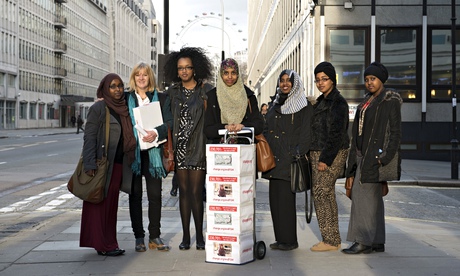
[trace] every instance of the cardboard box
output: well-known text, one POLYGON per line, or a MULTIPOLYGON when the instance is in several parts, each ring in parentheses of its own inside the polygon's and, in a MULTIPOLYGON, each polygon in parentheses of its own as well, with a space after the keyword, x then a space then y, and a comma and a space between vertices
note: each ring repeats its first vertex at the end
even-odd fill
POLYGON ((254 237, 253 233, 247 233, 236 235, 228 235, 208 233, 206 235, 206 244, 205 248, 206 252, 206 262, 222 263, 229 264, 242 264, 250 262, 254 260, 254 237))
POLYGON ((253 144, 248 145, 232 144, 208 144, 206 147, 207 173, 217 175, 255 175, 255 145, 253 144))
POLYGON ((254 208, 253 203, 247 203, 239 205, 216 204, 212 204, 206 203, 207 232, 212 233, 239 234, 245 232, 252 232, 254 229, 254 208))
MULTIPOLYGON (((159 100, 156 102, 151 102, 150 104, 133 108, 133 113, 135 121, 137 126, 145 130, 152 130, 159 126, 163 124, 161 109, 159 100)), ((138 129, 137 133, 139 138, 139 145, 141 150, 146 150, 153 147, 158 147, 162 143, 166 142, 166 140, 159 141, 150 143, 144 142, 142 140, 143 134, 138 129)))
POLYGON ((214 175, 206 174, 206 194, 207 204, 213 204, 215 203, 219 204, 223 203, 230 204, 239 204, 249 202, 253 202, 255 195, 255 176, 253 175, 238 176, 214 175))

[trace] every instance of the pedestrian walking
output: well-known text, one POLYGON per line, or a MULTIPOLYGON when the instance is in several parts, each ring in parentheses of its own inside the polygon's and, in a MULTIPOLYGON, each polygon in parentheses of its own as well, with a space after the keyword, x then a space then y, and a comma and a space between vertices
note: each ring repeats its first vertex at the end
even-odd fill
POLYGON ((79 130, 82 130, 80 131, 84 132, 83 126, 84 122, 80 115, 78 115, 77 122, 77 130, 76 134, 79 134, 79 130))

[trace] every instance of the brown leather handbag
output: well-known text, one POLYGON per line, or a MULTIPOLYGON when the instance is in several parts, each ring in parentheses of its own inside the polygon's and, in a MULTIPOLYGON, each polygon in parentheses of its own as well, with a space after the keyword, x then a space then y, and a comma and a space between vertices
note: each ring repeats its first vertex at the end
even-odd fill
POLYGON ((174 156, 173 146, 171 129, 170 129, 168 125, 168 137, 166 142, 164 143, 163 148, 163 157, 162 159, 164 168, 167 173, 174 171, 175 167, 174 156))
POLYGON ((273 153, 266 139, 263 135, 264 134, 259 134, 255 136, 256 142, 257 140, 256 146, 257 170, 261 172, 265 172, 274 168, 276 165, 273 153))

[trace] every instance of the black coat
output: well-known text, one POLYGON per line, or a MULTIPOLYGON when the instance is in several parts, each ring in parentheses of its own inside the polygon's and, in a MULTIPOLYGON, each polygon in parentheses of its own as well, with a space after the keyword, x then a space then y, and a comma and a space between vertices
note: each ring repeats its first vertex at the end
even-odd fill
MULTIPOLYGON (((398 92, 386 89, 373 101, 377 101, 377 106, 374 117, 366 123, 366 119, 363 128, 363 137, 369 137, 362 141, 362 152, 363 156, 360 181, 364 183, 377 183, 379 179, 379 167, 384 166, 392 160, 396 153, 400 151, 401 129, 401 109, 402 99, 398 92)), ((362 104, 358 106, 352 130, 352 139, 349 156, 347 164, 346 177, 354 176, 357 166, 356 158, 357 148, 357 136, 358 132, 359 116, 362 104)), ((400 160, 398 160, 398 175, 400 175, 401 168, 400 165, 400 160)), ((371 96, 370 92, 366 97, 364 103, 371 96)))
POLYGON ((313 105, 309 103, 306 107, 294 114, 281 114, 280 105, 276 105, 270 108, 266 116, 266 123, 264 131, 264 134, 273 152, 275 159, 276 167, 266 172, 262 173, 262 177, 266 179, 279 179, 287 181, 290 181, 290 165, 293 161, 293 157, 298 154, 306 154, 309 152, 311 144, 311 122, 313 115, 313 105))
POLYGON ((314 106, 315 108, 312 125, 312 137, 311 150, 317 151, 321 151, 319 161, 325 163, 327 166, 331 166, 339 150, 349 148, 348 123, 349 125, 349 109, 346 101, 337 89, 334 88, 327 97, 322 96, 318 97, 317 102, 314 106))
POLYGON ((194 122, 193 127, 187 148, 185 159, 186 166, 202 167, 206 167, 206 137, 203 132, 205 118, 204 116, 207 103, 207 99, 206 92, 209 90, 207 85, 198 82, 192 95, 188 99, 181 91, 181 83, 177 83, 170 87, 166 93, 171 97, 171 109, 173 116, 173 124, 174 126, 172 132, 174 149, 176 152, 177 137, 179 130, 180 114, 182 106, 185 102, 187 102, 193 122, 194 122))
MULTIPOLYGON (((215 88, 207 92, 207 107, 205 115, 205 125, 204 132, 210 143, 216 144, 220 142, 221 137, 218 133, 218 129, 225 129, 225 124, 222 124, 221 119, 221 111, 220 107, 218 103, 216 92, 216 88, 215 88)), ((245 86, 246 93, 248 98, 249 102, 245 115, 241 123, 246 127, 254 127, 254 134, 256 135, 262 133, 264 124, 264 120, 258 109, 258 104, 257 99, 253 92, 249 88, 245 86)))

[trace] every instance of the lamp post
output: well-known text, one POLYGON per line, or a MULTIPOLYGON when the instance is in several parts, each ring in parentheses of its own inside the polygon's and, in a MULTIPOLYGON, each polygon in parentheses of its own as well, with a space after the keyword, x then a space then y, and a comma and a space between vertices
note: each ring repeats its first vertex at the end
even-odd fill
POLYGON ((456 108, 457 104, 456 89, 456 25, 456 21, 455 0, 451 0, 452 11, 452 15, 451 19, 452 23, 451 30, 452 57, 452 102, 452 131, 453 137, 451 141, 452 148, 451 159, 451 179, 458 179, 458 151, 457 128, 457 112, 456 108))
MULTIPOLYGON (((230 38, 229 34, 225 30, 215 26, 203 23, 201 25, 205 27, 209 27, 219 29, 223 30, 222 31, 222 36, 225 32, 225 35, 227 35, 229 51, 229 56, 230 58, 232 53, 231 49, 231 45, 230 38)), ((226 59, 225 58, 224 44, 224 40, 222 40, 222 60, 226 59)))
POLYGON ((221 21, 222 37, 221 47, 222 49, 222 60, 226 59, 225 58, 224 45, 224 31, 225 33, 224 24, 224 19, 225 21, 224 12, 224 4, 223 0, 221 0, 221 17, 222 15, 221 21))

